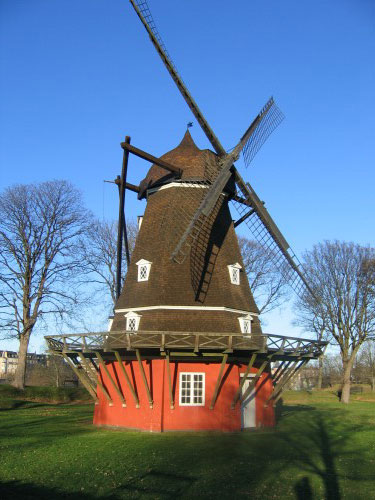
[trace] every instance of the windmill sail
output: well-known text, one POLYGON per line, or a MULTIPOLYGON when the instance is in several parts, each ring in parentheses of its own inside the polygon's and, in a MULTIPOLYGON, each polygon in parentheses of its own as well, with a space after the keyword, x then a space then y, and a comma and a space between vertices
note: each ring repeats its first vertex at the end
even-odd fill
MULTIPOLYGON (((220 195, 219 185, 225 186, 229 170, 234 173, 239 192, 234 197, 234 202, 238 211, 256 239, 272 251, 280 270, 296 292, 300 293, 305 286, 311 294, 311 289, 302 273, 300 264, 266 210, 253 192, 243 181, 235 167, 231 165, 226 170, 222 167, 216 175, 221 177, 216 183, 215 195, 209 190, 206 196, 202 195, 200 203, 196 199, 192 205, 198 209, 192 217, 185 213, 185 220, 191 220, 186 226, 182 226, 182 235, 177 238, 178 243, 171 257, 177 262, 182 262, 186 256, 187 251, 193 242, 197 240, 200 232, 210 218, 205 214, 213 213, 215 206, 223 201, 220 195), (247 213, 250 207, 252 214, 247 213), (237 201, 241 198, 245 203, 237 201)), ((152 42, 179 90, 217 154, 225 161, 229 157, 188 90, 178 72, 171 58, 159 33, 146 0, 129 0, 149 35, 152 42)), ((242 145, 245 164, 249 166, 255 155, 272 132, 283 119, 283 115, 272 100, 267 103, 265 108, 270 104, 269 111, 253 134, 249 135, 242 145)), ((206 190, 218 179, 212 176, 209 180, 204 182, 206 190)))
POLYGON ((262 125, 265 120, 269 124, 268 115, 274 116, 276 106, 272 97, 261 110, 243 135, 236 147, 228 154, 221 158, 218 171, 214 179, 211 179, 211 185, 183 233, 172 254, 171 258, 178 263, 182 263, 187 254, 188 248, 194 240, 198 237, 199 233, 203 226, 205 218, 209 217, 211 212, 216 205, 220 197, 232 174, 233 164, 238 158, 243 148, 248 144, 256 133, 258 137, 262 137, 262 134, 257 134, 258 130, 264 128, 262 125))
POLYGON ((271 97, 263 109, 261 110, 260 115, 266 113, 260 124, 249 138, 246 143, 243 149, 243 156, 246 167, 248 167, 257 153, 270 135, 274 131, 284 118, 284 116, 271 97))
POLYGON ((245 223, 249 229, 256 241, 262 245, 268 253, 284 278, 297 294, 302 294, 305 287, 313 295, 314 295, 303 273, 302 267, 297 257, 292 250, 265 207, 249 183, 245 184, 240 175, 236 171, 236 177, 237 195, 233 197, 232 201, 239 215, 244 218, 245 223), (247 216, 250 207, 251 213, 247 216))

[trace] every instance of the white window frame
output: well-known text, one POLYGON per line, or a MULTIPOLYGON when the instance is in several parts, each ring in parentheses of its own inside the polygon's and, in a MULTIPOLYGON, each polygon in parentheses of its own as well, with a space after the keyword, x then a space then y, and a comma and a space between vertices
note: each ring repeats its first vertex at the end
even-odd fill
POLYGON ((226 266, 229 268, 228 269, 231 283, 235 285, 240 285, 240 272, 242 268, 242 266, 238 263, 237 263, 226 266), (234 277, 234 273, 237 277, 237 278, 234 277))
POLYGON ((205 373, 201 372, 181 372, 179 379, 179 406, 205 406, 205 373), (202 375, 202 402, 198 403, 194 403, 193 398, 194 400, 194 375, 202 375), (183 376, 190 376, 190 386, 189 391, 190 403, 182 402, 182 385, 183 381, 182 380, 183 376))
POLYGON ((250 335, 252 332, 252 317, 249 313, 248 315, 238 318, 240 324, 241 332, 245 335, 250 335), (245 330, 247 330, 246 325, 248 325, 248 331, 245 330))
POLYGON ((131 311, 124 315, 126 319, 126 331, 138 331, 141 317, 142 316, 138 314, 135 312, 131 311), (133 322, 135 328, 130 328, 133 322))
POLYGON ((137 274, 138 278, 138 282, 144 281, 148 281, 150 273, 152 262, 150 262, 144 259, 140 259, 136 264, 138 267, 138 272, 137 274), (145 275, 143 272, 144 268, 145 270, 145 275))
POLYGON ((142 229, 141 228, 141 227, 143 220, 143 215, 141 216, 137 216, 138 224, 138 230, 142 229))

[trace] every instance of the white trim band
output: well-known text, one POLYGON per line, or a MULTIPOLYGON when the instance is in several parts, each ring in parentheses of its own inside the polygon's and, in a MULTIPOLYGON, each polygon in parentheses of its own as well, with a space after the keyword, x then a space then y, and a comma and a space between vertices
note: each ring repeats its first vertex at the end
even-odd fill
POLYGON ((193 188, 208 189, 210 186, 206 184, 202 184, 191 182, 179 182, 181 183, 176 182, 172 182, 161 186, 149 189, 146 191, 150 194, 157 191, 167 189, 174 187, 186 187, 193 188))
POLYGON ((124 313, 132 311, 160 310, 188 310, 211 311, 224 311, 231 312, 239 314, 255 316, 259 316, 259 314, 254 312, 247 311, 234 309, 220 306, 175 306, 159 305, 157 306, 151 306, 135 307, 123 309, 116 309, 115 312, 118 313, 124 313))

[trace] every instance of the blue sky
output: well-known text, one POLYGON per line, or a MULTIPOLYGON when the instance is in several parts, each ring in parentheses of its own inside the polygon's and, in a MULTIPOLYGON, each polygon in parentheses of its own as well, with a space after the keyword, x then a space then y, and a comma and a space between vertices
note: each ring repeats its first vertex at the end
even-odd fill
MULTIPOLYGON (((338 239, 374 245, 375 73, 375 3, 371 0, 283 0, 238 0, 232 3, 221 0, 149 0, 156 24, 180 73, 224 147, 231 148, 269 97, 273 95, 286 118, 263 147, 247 171, 237 162, 244 177, 250 181, 297 255, 323 239, 338 239)), ((205 149, 209 145, 166 71, 127 0, 0 0, 0 189, 15 183, 37 182, 53 178, 66 178, 82 190, 88 207, 99 217, 116 218, 117 198, 114 186, 102 182, 120 173, 122 154, 119 144, 125 135, 130 135, 133 144, 158 156, 175 147, 181 139, 188 121, 195 121, 191 132, 198 146, 205 149)), ((273 333, 296 334, 296 329, 290 328, 291 312, 284 310, 267 317, 267 330, 273 333)), ((129 182, 139 183, 150 165, 131 156, 129 182)), ((129 194, 127 209, 130 216, 142 214, 145 206, 129 194)))

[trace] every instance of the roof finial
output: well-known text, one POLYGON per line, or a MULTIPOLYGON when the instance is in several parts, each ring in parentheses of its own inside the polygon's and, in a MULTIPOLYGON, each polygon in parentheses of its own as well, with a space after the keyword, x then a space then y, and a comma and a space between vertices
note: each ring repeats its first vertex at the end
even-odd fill
POLYGON ((193 126, 193 122, 188 122, 187 125, 187 129, 188 129, 193 126))

